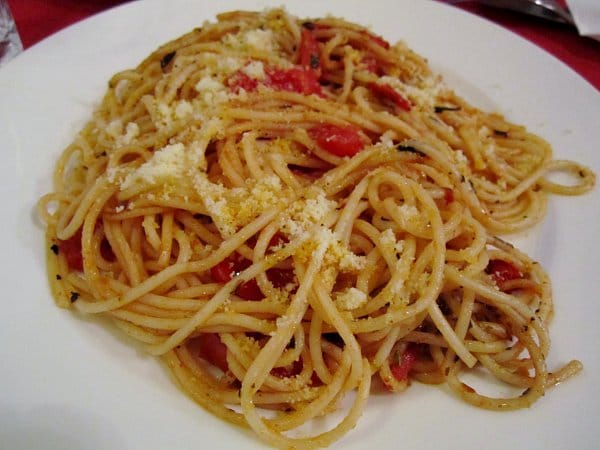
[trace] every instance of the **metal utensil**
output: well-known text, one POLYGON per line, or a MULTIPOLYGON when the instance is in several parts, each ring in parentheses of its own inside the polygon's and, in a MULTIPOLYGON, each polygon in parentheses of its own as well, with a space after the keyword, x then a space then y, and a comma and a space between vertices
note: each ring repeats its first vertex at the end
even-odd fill
POLYGON ((557 22, 574 25, 574 21, 568 9, 555 0, 478 0, 482 3, 494 7, 508 9, 528 14, 557 22))

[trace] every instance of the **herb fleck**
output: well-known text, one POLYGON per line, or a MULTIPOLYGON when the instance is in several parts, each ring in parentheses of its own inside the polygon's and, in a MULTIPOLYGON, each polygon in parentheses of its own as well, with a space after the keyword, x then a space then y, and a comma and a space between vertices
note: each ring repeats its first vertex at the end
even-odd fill
POLYGON ((319 67, 320 63, 319 55, 317 54, 312 53, 310 56, 310 66, 312 69, 316 69, 319 67))
POLYGON ((52 244, 50 248, 52 252, 56 255, 59 253, 59 248, 57 244, 52 244))
POLYGON ((173 51, 168 53, 163 56, 160 62, 160 65, 161 69, 165 69, 165 68, 172 60, 175 56, 176 55, 176 51, 173 51))
POLYGON ((396 146, 396 150, 403 152, 408 152, 416 154, 420 156, 427 156, 423 152, 410 145, 404 144, 400 144, 396 146))
POLYGON ((76 301, 79 297, 81 295, 77 292, 71 291, 70 302, 72 303, 76 301))
POLYGON ((461 109, 459 106, 446 106, 440 105, 434 107, 434 112, 436 113, 440 113, 446 111, 457 111, 461 109))

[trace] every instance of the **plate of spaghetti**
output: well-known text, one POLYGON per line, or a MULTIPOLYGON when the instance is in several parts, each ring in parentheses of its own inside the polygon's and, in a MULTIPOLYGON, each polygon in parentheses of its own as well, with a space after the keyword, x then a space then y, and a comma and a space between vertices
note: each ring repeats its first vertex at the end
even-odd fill
POLYGON ((366 11, 363 2, 290 2, 284 9, 273 2, 222 1, 216 6, 183 0, 134 2, 72 27, 29 51, 0 74, 0 91, 14 110, 0 112, 1 130, 13 147, 4 170, 10 231, 4 235, 7 296, 2 323, 3 440, 13 447, 100 448, 366 448, 432 448, 579 447, 589 442, 600 403, 592 379, 599 368, 594 346, 600 335, 594 324, 599 246, 592 224, 600 205, 596 185, 599 107, 595 90, 553 59, 495 26, 437 3, 375 1, 366 11), (533 83, 537 73, 546 78, 544 87, 533 83))

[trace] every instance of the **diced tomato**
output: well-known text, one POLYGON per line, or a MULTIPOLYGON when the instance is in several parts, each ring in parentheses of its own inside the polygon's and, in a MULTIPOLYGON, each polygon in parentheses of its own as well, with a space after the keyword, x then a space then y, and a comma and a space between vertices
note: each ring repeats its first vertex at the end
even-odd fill
POLYGON ((396 105, 402 109, 406 111, 410 111, 412 106, 410 102, 407 99, 391 86, 388 84, 383 84, 372 82, 368 84, 368 88, 377 96, 381 98, 389 100, 396 105))
POLYGON ((290 241, 288 239, 283 233, 277 232, 276 232, 272 237, 269 242, 269 248, 280 246, 290 241))
POLYGON ((272 284, 277 288, 283 288, 290 283, 293 283, 295 279, 295 274, 293 270, 289 269, 284 269, 275 268, 267 270, 267 277, 272 284))
POLYGON ((227 85, 234 93, 238 93, 242 89, 247 92, 251 92, 257 89, 258 85, 258 80, 252 78, 246 73, 241 71, 237 71, 226 80, 227 85))
POLYGON ((204 333, 187 341, 187 345, 190 352, 194 355, 201 358, 219 368, 224 372, 228 371, 227 356, 227 347, 222 342, 218 334, 216 333, 204 333))
MULTIPOLYGON (((237 254, 233 254, 211 268, 211 275, 214 281, 220 283, 225 283, 231 280, 234 275, 242 271, 251 265, 251 261, 244 258, 237 254)), ((256 280, 252 279, 239 285, 236 291, 237 295, 247 300, 260 300, 264 297, 257 284, 256 280)))
POLYGON ((321 74, 320 51, 318 42, 313 31, 304 27, 301 32, 301 36, 299 48, 299 59, 298 64, 306 70, 309 70, 314 72, 317 78, 319 78, 321 74))
POLYGON ((379 76, 383 75, 384 71, 379 62, 374 56, 365 56, 361 59, 361 63, 365 66, 366 70, 379 76))
MULTIPOLYGON (((251 266, 251 261, 242 257, 238 254, 234 253, 210 269, 211 275, 214 281, 220 283, 227 283, 238 273, 251 266)), ((265 297, 254 278, 239 285, 235 292, 240 297, 246 300, 256 301, 261 300, 265 297)), ((267 270, 267 277, 276 288, 281 288, 294 281, 295 275, 293 270, 273 268, 267 270)), ((269 243, 269 247, 273 247, 288 242, 286 236, 281 233, 274 234, 269 243)))
POLYGON ((401 357, 399 363, 390 365, 390 369, 394 377, 399 381, 404 381, 408 379, 408 376, 414 365, 417 359, 419 351, 417 345, 409 344, 404 352, 401 357))
POLYGON ((295 67, 287 70, 268 69, 267 74, 266 85, 278 90, 281 90, 300 93, 306 95, 316 94, 322 96, 322 91, 321 86, 318 81, 318 78, 314 71, 306 69, 302 67, 295 67))
POLYGON ((516 279, 523 278, 523 274, 511 263, 504 260, 497 259, 493 259, 489 261, 488 265, 484 271, 491 276, 497 284, 499 283, 516 279))
POLYGON ((231 280, 236 271, 236 262, 234 258, 230 256, 211 268, 211 275, 214 281, 220 283, 225 283, 231 280))
POLYGON ((82 231, 80 228, 73 236, 66 240, 58 240, 58 244, 59 252, 65 256, 69 270, 82 271, 83 269, 82 244, 82 231))
POLYGON ((448 188, 443 188, 444 194, 444 201, 448 204, 453 202, 454 200, 454 194, 452 189, 448 188))
POLYGON ((310 137, 323 149, 337 156, 353 156, 364 148, 364 144, 359 134, 359 130, 353 126, 340 126, 329 124, 321 124, 313 127, 308 130, 310 137))
POLYGON ((288 366, 272 368, 271 374, 277 377, 282 378, 286 378, 291 377, 297 375, 301 372, 303 368, 303 364, 301 359, 298 359, 288 366))
POLYGON ((255 301, 263 300, 264 296, 261 291, 256 280, 252 279, 239 285, 236 291, 236 295, 246 300, 255 301))
MULTIPOLYGON (((246 300, 254 301, 263 300, 264 295, 260 289, 256 280, 252 279, 243 283, 236 289, 236 294, 240 297, 246 300)), ((292 283, 294 281, 295 275, 293 270, 273 268, 267 270, 267 277, 276 288, 284 288, 288 283, 292 283)))
POLYGON ((322 380, 320 378, 317 374, 316 372, 313 372, 311 376, 311 380, 310 384, 315 387, 322 386, 323 384, 322 380))

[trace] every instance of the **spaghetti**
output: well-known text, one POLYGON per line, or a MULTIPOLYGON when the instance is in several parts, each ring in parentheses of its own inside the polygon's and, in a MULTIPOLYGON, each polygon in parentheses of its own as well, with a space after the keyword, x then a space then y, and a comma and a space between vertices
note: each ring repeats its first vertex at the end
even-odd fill
POLYGON ((302 21, 278 8, 261 12, 231 12, 159 48, 134 69, 114 74, 100 107, 60 158, 54 173, 54 190, 39 201, 39 209, 47 224, 48 278, 58 306, 110 317, 119 328, 164 360, 181 387, 205 409, 235 424, 250 427, 266 442, 280 448, 311 448, 329 445, 355 426, 375 381, 396 393, 408 388, 410 380, 446 384, 467 402, 487 409, 514 409, 531 405, 549 387, 581 370, 577 360, 550 374, 544 364, 550 347, 547 328, 553 313, 550 282, 540 265, 497 236, 533 227, 544 217, 547 194, 579 195, 594 187, 595 174, 577 163, 553 159, 550 146, 541 138, 495 114, 481 112, 453 93, 428 67, 425 60, 401 43, 393 45, 362 27, 334 18, 302 21), (460 374, 478 365, 523 393, 513 398, 489 398, 462 382, 460 374), (342 422, 323 434, 299 439, 286 433, 317 417, 333 411, 349 390, 357 393, 342 422), (546 178, 551 171, 571 172, 577 183, 566 187, 546 178))

